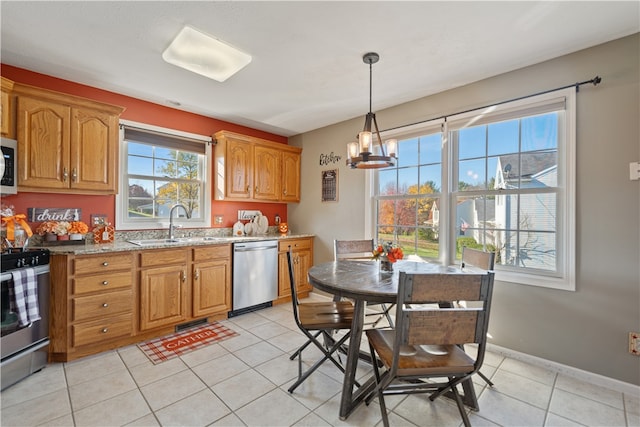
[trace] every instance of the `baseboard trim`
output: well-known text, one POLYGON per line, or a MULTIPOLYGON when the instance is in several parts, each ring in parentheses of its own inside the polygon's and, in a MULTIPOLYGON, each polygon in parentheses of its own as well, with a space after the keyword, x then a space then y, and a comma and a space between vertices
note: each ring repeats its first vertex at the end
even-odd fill
POLYGON ((588 382, 592 384, 605 387, 628 395, 640 397, 640 386, 615 379, 548 360, 489 343, 487 343, 487 351, 495 353, 537 366, 545 368, 567 376, 588 382))

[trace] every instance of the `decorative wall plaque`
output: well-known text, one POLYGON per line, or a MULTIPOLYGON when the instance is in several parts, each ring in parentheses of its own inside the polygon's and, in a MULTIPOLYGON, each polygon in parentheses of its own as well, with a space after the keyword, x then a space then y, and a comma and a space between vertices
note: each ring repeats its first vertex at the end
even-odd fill
POLYGON ((58 221, 81 221, 81 209, 77 208, 27 208, 27 215, 28 221, 33 222, 58 221))
POLYGON ((321 201, 324 202, 338 202, 338 169, 333 170, 326 170, 321 172, 322 176, 321 181, 322 190, 321 201))

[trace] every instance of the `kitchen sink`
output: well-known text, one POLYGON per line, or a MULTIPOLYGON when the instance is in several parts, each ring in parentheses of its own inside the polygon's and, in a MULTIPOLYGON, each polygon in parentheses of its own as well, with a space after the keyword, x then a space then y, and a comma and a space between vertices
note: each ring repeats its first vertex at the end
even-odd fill
POLYGON ((222 241, 222 238, 204 236, 206 237, 197 237, 169 238, 148 239, 132 240, 128 240, 128 242, 139 246, 152 246, 165 245, 187 243, 194 243, 212 241, 222 241))

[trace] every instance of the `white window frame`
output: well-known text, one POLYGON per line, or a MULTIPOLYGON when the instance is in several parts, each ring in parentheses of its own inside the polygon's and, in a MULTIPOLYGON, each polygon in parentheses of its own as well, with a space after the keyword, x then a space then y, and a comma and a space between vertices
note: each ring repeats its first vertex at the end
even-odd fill
POLYGON ((181 217, 174 218, 174 224, 189 228, 206 228, 211 227, 211 212, 212 192, 210 174, 212 170, 212 154, 211 137, 131 121, 120 120, 120 156, 119 163, 121 174, 118 193, 116 197, 116 230, 140 230, 161 229, 169 227, 169 218, 153 218, 147 221, 133 221, 128 218, 128 157, 127 142, 124 138, 124 126, 128 126, 178 137, 186 138, 202 142, 205 147, 205 160, 203 165, 204 195, 204 205, 201 210, 203 216, 199 219, 188 219, 181 217))
MULTIPOLYGON (((567 88, 496 105, 447 117, 443 125, 442 176, 442 198, 440 206, 440 219, 446 219, 446 223, 441 220, 440 237, 440 257, 439 262, 445 265, 452 265, 457 262, 455 256, 456 221, 451 217, 455 215, 452 185, 454 173, 458 168, 451 163, 455 158, 453 148, 448 140, 450 123, 459 123, 464 120, 470 125, 474 125, 481 121, 488 123, 510 117, 520 117, 555 102, 560 98, 564 98, 564 134, 559 135, 558 148, 558 170, 557 243, 558 271, 551 274, 526 272, 517 268, 504 268, 496 266, 496 280, 513 283, 571 291, 575 291, 575 217, 576 135, 576 95, 575 88, 567 88)), ((366 233, 369 237, 375 236, 376 218, 376 205, 374 197, 377 186, 376 173, 372 170, 366 175, 366 203, 369 207, 365 221, 366 233)), ((433 130, 434 121, 419 124, 384 132, 384 138, 403 138, 422 135, 433 130)))

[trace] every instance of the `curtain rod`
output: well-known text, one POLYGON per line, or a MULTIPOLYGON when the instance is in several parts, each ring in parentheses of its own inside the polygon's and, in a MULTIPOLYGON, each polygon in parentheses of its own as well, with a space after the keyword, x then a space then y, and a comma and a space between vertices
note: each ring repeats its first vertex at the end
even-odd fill
POLYGON ((601 77, 596 76, 592 79, 556 88, 543 91, 536 93, 515 98, 495 103, 458 112, 448 114, 433 118, 391 128, 385 129, 380 132, 386 132, 416 125, 435 120, 444 119, 450 116, 467 113, 472 111, 490 107, 524 99, 572 87, 576 87, 576 92, 579 92, 579 87, 583 85, 592 83, 595 87, 602 81, 601 77))

